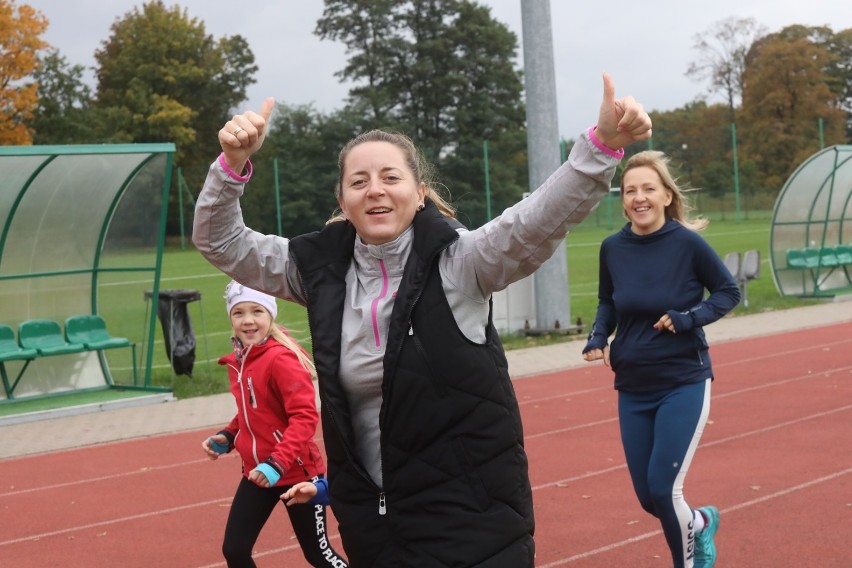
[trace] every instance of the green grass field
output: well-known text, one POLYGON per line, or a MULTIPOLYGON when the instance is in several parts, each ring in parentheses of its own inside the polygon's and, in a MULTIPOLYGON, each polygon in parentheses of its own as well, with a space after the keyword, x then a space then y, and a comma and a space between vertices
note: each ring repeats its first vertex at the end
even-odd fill
MULTIPOLYGON (((177 398, 225 391, 227 387, 226 376, 215 362, 216 358, 230 350, 230 327, 224 310, 223 289, 229 279, 210 266, 195 250, 168 250, 164 259, 162 288, 192 288, 201 291, 202 301, 190 304, 190 313, 197 336, 196 367, 193 378, 172 376, 164 352, 154 371, 154 383, 173 387, 177 398), (207 348, 213 361, 206 362, 207 348), (202 334, 206 329, 206 342, 202 334)), ((749 307, 741 305, 735 310, 734 315, 795 307, 815 303, 819 301, 780 296, 774 287, 768 263, 770 220, 767 214, 758 218, 739 221, 729 220, 713 220, 703 234, 721 257, 732 251, 760 250, 762 262, 761 277, 748 284, 749 307)), ((601 240, 619 229, 623 220, 619 218, 590 218, 574 230, 566 242, 572 320, 580 319, 587 326, 592 324, 597 305, 598 250, 601 240)), ((279 301, 279 320, 306 346, 310 346, 305 310, 288 302, 279 301)), ((563 336, 504 337, 506 348, 511 349, 560 341, 581 339, 583 335, 563 336)))
MULTIPOLYGON (((217 363, 218 358, 231 350, 229 322, 224 308, 223 291, 229 278, 207 263, 188 242, 184 248, 174 245, 165 250, 160 290, 188 289, 200 291, 201 300, 187 304, 196 339, 196 358, 192 376, 176 375, 172 370, 165 351, 160 321, 156 323, 152 350, 151 386, 172 389, 176 397, 181 398, 226 392, 228 388, 227 374, 217 363)), ((733 220, 712 220, 703 235, 722 258, 730 251, 759 250, 762 261, 761 277, 748 284, 749 307, 739 305, 732 315, 782 309, 816 303, 821 300, 781 297, 775 289, 768 263, 770 219, 768 214, 754 215, 750 218, 737 222, 733 220)), ((601 240, 621 228, 623 220, 602 208, 573 231, 566 241, 572 321, 580 320, 588 328, 593 321, 597 305, 598 252, 601 240)), ((131 337, 139 343, 146 334, 140 323, 150 321, 151 304, 141 300, 150 281, 133 272, 110 274, 111 284, 102 289, 99 299, 101 313, 106 315, 112 335, 131 337)), ((278 322, 286 326, 304 346, 311 348, 305 308, 279 300, 278 322)), ((503 337, 506 348, 512 349, 570 340, 582 340, 585 334, 528 337, 520 336, 503 337)), ((117 384, 126 384, 130 373, 128 350, 113 350, 107 354, 117 384)), ((144 371, 147 345, 141 343, 138 354, 144 371)), ((143 259, 131 259, 130 266, 146 265, 143 259)))

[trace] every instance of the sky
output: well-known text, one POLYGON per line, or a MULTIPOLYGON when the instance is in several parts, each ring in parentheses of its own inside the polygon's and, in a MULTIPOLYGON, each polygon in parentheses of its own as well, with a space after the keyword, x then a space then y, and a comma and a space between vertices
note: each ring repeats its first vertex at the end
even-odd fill
MULTIPOLYGON (((614 77, 617 97, 632 96, 648 110, 664 111, 677 109, 701 96, 712 102, 723 102, 719 95, 708 96, 708 85, 685 76, 688 65, 700 57, 693 47, 696 34, 706 33, 715 23, 730 17, 754 19, 772 33, 792 24, 827 25, 835 32, 852 28, 852 0, 648 0, 644 2, 613 0, 602 2, 550 0, 557 98, 557 115, 560 137, 573 138, 596 121, 602 94, 602 74, 606 71, 614 77)), ((270 96, 289 105, 312 104, 316 110, 327 114, 343 107, 350 85, 340 83, 334 74, 345 66, 346 54, 342 43, 320 40, 313 32, 325 6, 321 0, 242 0, 237 3, 218 0, 164 0, 167 6, 181 5, 191 17, 203 22, 208 34, 217 38, 239 34, 246 38, 258 64, 257 82, 247 88, 249 99, 236 111, 258 110, 263 99, 270 96)), ((110 35, 112 24, 145 3, 141 0, 16 0, 17 4, 29 4, 43 13, 51 23, 43 37, 71 63, 87 67, 86 81, 94 87, 94 53, 110 35)), ((521 2, 547 0, 477 0, 492 9, 492 15, 518 35, 518 66, 523 65, 521 2)))

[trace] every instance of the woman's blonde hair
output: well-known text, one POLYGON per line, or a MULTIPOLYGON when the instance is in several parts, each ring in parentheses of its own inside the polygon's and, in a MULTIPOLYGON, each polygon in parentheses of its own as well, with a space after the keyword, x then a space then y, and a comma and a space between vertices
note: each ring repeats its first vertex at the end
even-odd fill
MULTIPOLYGON (((345 161, 349 153, 354 147, 367 142, 388 142, 398 147, 403 153, 406 159, 407 165, 414 175, 416 184, 424 184, 426 188, 426 198, 432 201, 443 215, 452 218, 456 218, 456 212, 454 207, 438 193, 434 187, 433 172, 433 167, 422 155, 410 138, 404 134, 376 129, 361 134, 349 141, 340 151, 338 162, 339 174, 338 181, 335 191, 335 195, 339 200, 342 195, 343 180, 345 161)), ((346 220, 338 209, 326 223, 346 220)))
MULTIPOLYGON (((670 158, 660 151, 649 151, 638 152, 628 159, 622 172, 620 189, 623 198, 624 190, 624 176, 630 170, 641 167, 647 167, 653 169, 658 175, 662 182, 664 187, 670 191, 672 196, 672 201, 665 209, 665 216, 674 220, 686 227, 696 231, 704 229, 710 223, 707 219, 700 217, 690 218, 689 214, 693 208, 672 175, 669 168, 670 158)), ((623 214, 627 217, 626 210, 623 214)))

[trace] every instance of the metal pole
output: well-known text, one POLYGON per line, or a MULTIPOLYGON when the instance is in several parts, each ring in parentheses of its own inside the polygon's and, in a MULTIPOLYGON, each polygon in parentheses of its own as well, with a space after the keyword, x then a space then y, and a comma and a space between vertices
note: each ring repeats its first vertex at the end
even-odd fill
POLYGON ((732 130, 733 165, 735 197, 735 222, 738 223, 741 221, 740 206, 740 190, 738 168, 737 145, 736 127, 734 122, 731 124, 732 130))
POLYGON ((282 223, 279 178, 278 161, 276 157, 273 162, 274 172, 274 185, 276 208, 278 236, 283 236, 282 223))
POLYGON ((182 196, 183 178, 181 168, 177 167, 178 200, 179 216, 181 249, 185 251, 185 239, 184 216, 182 196))
MULTIPOLYGON (((550 6, 550 0, 521 0, 528 153, 529 185, 531 192, 539 187, 560 165, 560 153, 553 49, 550 6)), ((563 242, 551 258, 542 265, 534 275, 534 282, 537 329, 556 329, 570 326, 570 306, 566 249, 563 242)))
POLYGON ((488 141, 483 139, 484 172, 485 178, 486 217, 486 221, 490 221, 492 218, 492 210, 490 186, 489 157, 488 146, 488 141))

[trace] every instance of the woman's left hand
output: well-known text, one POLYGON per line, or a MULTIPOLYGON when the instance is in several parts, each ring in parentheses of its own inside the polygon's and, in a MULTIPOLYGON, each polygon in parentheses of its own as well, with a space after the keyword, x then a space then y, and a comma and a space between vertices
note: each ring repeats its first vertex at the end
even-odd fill
POLYGON ((615 86, 612 78, 608 73, 604 73, 604 95, 595 134, 600 141, 608 147, 614 150, 627 146, 634 142, 649 139, 652 133, 652 121, 642 105, 631 96, 620 99, 615 99, 615 86))

